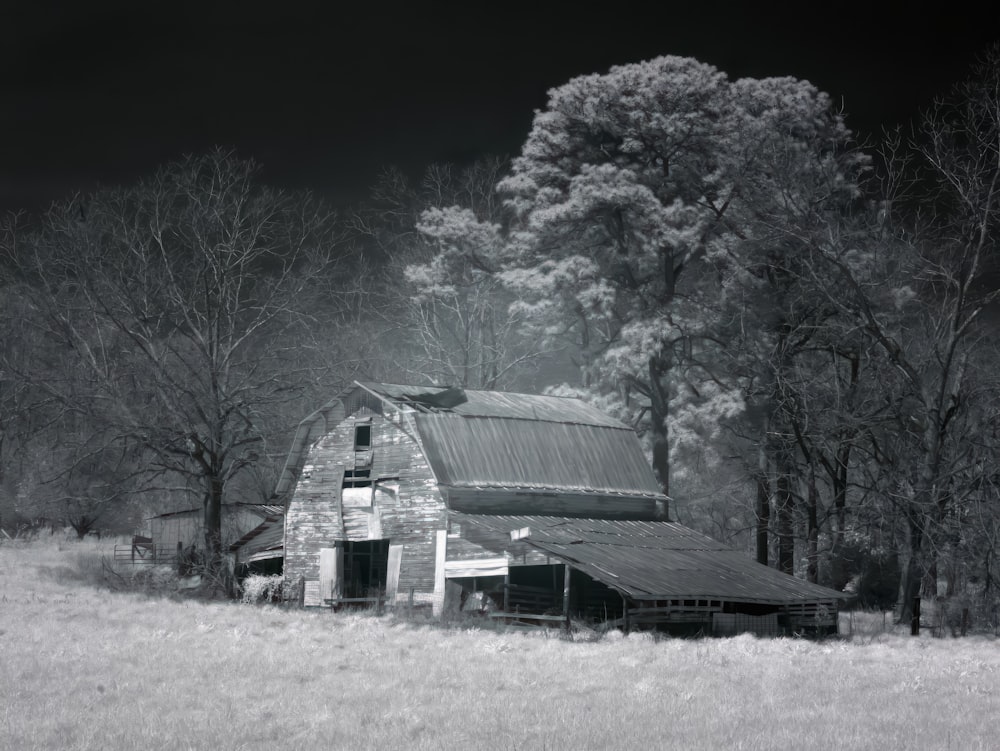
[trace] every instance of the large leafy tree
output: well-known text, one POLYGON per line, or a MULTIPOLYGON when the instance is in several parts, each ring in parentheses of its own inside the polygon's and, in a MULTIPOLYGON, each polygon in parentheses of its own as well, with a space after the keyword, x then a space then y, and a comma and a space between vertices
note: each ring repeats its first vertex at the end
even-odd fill
POLYGON ((775 225, 813 200, 817 185, 850 192, 849 178, 838 177, 839 156, 850 135, 829 99, 808 83, 785 78, 731 81, 714 67, 689 58, 665 57, 615 68, 602 75, 583 76, 551 91, 548 106, 537 114, 523 150, 500 187, 521 220, 509 251, 515 256, 506 278, 522 293, 524 313, 533 317, 542 336, 571 338, 580 351, 587 384, 595 390, 640 394, 647 415, 654 469, 665 492, 670 492, 671 448, 693 438, 684 426, 699 426, 694 438, 715 439, 713 427, 743 410, 743 387, 724 373, 727 319, 725 295, 775 262, 772 256, 782 247, 762 241, 775 225))
POLYGON ((46 384, 48 396, 88 434, 81 453, 93 466, 79 465, 69 476, 78 478, 92 475, 95 457, 140 456, 136 466, 147 488, 155 478, 197 494, 203 500, 206 559, 211 570, 221 563, 221 513, 224 500, 232 498, 241 480, 265 463, 269 439, 280 434, 280 426, 301 409, 296 401, 318 382, 331 354, 314 347, 318 335, 329 336, 332 317, 342 312, 332 279, 339 239, 333 215, 310 197, 287 195, 255 183, 256 166, 222 150, 172 163, 135 187, 104 192, 55 205, 45 217, 42 229, 20 245, 10 260, 38 307, 38 334, 59 349, 61 357, 46 384))

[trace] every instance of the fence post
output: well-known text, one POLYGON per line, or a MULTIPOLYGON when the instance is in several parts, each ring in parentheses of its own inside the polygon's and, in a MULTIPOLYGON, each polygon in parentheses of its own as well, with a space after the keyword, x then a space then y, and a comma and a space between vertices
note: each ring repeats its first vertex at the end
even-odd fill
POLYGON ((918 636, 920 629, 920 597, 915 597, 913 600, 913 604, 911 618, 911 636, 918 636))

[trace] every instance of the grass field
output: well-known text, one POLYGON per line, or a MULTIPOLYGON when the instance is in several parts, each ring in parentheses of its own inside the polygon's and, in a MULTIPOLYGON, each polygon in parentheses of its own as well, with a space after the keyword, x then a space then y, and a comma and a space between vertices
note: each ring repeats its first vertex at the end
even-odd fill
POLYGON ((990 636, 939 639, 882 633, 880 615, 869 628, 856 618, 854 637, 822 642, 744 637, 700 641, 616 635, 587 640, 392 620, 389 616, 345 615, 122 593, 95 586, 109 543, 0 543, 0 749, 38 749, 170 749, 582 749, 879 749, 975 750, 1000 748, 1000 641, 990 636))

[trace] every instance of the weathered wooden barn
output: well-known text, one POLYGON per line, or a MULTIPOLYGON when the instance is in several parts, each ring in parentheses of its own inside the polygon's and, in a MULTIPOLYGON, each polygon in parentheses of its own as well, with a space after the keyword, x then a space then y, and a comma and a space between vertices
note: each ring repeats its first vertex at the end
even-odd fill
POLYGON ((438 614, 450 607, 479 608, 486 616, 530 623, 581 621, 616 626, 721 634, 750 630, 760 633, 827 632, 835 630, 840 593, 781 573, 682 525, 661 521, 665 500, 633 430, 580 400, 560 397, 357 382, 301 424, 276 491, 286 513, 259 526, 232 547, 236 567, 282 557, 286 580, 300 582, 305 606, 335 606, 376 599, 392 607, 429 607, 438 614))

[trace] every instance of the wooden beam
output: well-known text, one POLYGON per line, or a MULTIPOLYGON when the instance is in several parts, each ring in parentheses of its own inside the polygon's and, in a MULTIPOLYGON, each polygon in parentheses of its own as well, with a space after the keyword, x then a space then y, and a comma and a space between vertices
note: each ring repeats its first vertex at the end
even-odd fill
POLYGON ((563 604, 563 614, 565 621, 565 627, 567 631, 570 629, 570 595, 571 569, 568 564, 564 564, 563 604))
POLYGON ((436 532, 435 567, 434 590, 434 597, 432 605, 432 612, 435 617, 440 617, 443 613, 446 581, 445 570, 447 543, 447 529, 441 529, 436 532))
POLYGON ((319 580, 320 598, 326 600, 339 598, 342 592, 343 570, 343 545, 335 543, 332 548, 321 548, 319 552, 319 580))
POLYGON ((386 600, 390 607, 394 605, 397 597, 403 547, 401 544, 390 544, 388 551, 386 582, 386 600))

